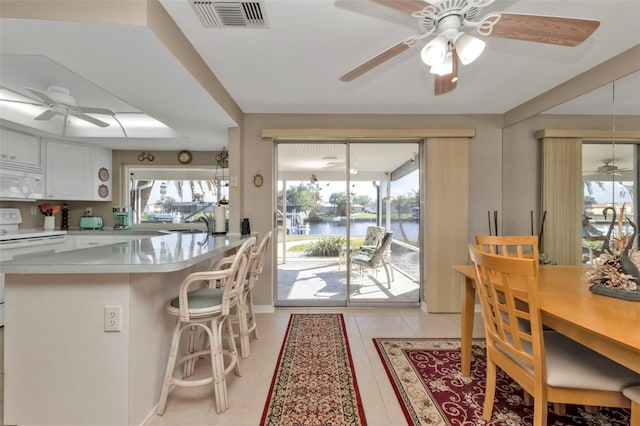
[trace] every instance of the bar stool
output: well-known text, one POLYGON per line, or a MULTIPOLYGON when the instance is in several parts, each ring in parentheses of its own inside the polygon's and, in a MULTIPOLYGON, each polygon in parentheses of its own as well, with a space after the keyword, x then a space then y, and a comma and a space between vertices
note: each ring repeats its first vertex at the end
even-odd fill
POLYGON ((269 231, 265 236, 257 248, 252 251, 248 272, 243 291, 237 306, 240 337, 241 357, 246 359, 250 354, 250 333, 254 332, 255 339, 259 338, 258 334, 253 302, 252 291, 264 268, 264 262, 271 238, 273 232, 269 231))
POLYGON ((640 385, 626 388, 623 390, 623 394, 631 401, 631 417, 630 426, 640 426, 640 385))
POLYGON ((191 387, 206 385, 213 383, 216 409, 217 414, 223 412, 229 407, 226 386, 226 375, 235 367, 235 373, 240 377, 240 368, 231 324, 228 320, 230 309, 236 306, 242 293, 250 255, 256 242, 255 236, 245 241, 235 255, 230 257, 230 265, 227 269, 191 273, 180 284, 179 296, 167 303, 167 310, 169 314, 177 317, 173 333, 168 361, 157 413, 163 415, 171 385, 191 387), (210 377, 199 379, 185 379, 192 375, 196 359, 210 355, 212 372, 210 377), (195 329, 202 331, 204 339, 208 340, 205 345, 200 346, 201 350, 195 350, 195 329), (186 353, 178 358, 181 336, 187 330, 186 353), (177 365, 183 365, 183 377, 176 377, 174 373, 177 365), (223 348, 223 336, 225 329, 229 340, 229 348, 223 348), (202 287, 202 282, 208 283, 207 287, 202 287), (225 356, 229 359, 225 366, 225 356))

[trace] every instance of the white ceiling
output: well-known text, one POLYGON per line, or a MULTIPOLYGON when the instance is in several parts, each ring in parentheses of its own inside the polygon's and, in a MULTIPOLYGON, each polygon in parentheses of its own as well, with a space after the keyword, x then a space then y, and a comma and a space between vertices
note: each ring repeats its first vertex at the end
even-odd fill
MULTIPOLYGON (((416 19, 384 6, 365 0, 264 0, 262 4, 267 25, 267 29, 227 28, 203 29, 188 0, 159 0, 244 113, 501 114, 626 50, 640 43, 640 2, 636 0, 498 0, 479 14, 500 11, 597 19, 602 23, 591 37, 581 45, 573 48, 489 37, 484 53, 475 63, 460 68, 458 88, 450 94, 433 96, 433 78, 419 59, 420 47, 414 47, 349 83, 339 81, 340 76, 363 61, 410 35, 418 33, 416 19)), ((226 144, 227 128, 237 126, 148 28, 136 26, 16 19, 1 19, 0 24, 0 54, 5 55, 31 55, 44 57, 53 64, 28 67, 17 72, 0 74, 0 85, 23 92, 25 86, 44 89, 49 85, 61 85, 69 89, 79 104, 121 110, 129 107, 143 111, 170 126, 184 137, 172 140, 144 139, 97 139, 93 142, 117 149, 172 150, 176 149, 217 150, 226 144)))

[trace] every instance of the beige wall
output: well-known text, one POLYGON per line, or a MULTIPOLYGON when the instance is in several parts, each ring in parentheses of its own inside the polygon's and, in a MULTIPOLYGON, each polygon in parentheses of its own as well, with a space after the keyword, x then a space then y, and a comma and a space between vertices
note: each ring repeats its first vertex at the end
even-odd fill
MULTIPOLYGON (((262 129, 387 129, 450 128, 454 129, 471 128, 476 129, 476 137, 470 141, 469 190, 469 242, 475 234, 485 232, 486 228, 486 209, 499 209, 501 204, 501 158, 502 138, 501 117, 488 115, 462 116, 374 115, 247 114, 244 121, 244 142, 242 162, 244 169, 241 179, 241 184, 244 189, 243 199, 244 207, 242 217, 250 218, 252 230, 262 235, 272 228, 274 195, 271 189, 274 178, 274 156, 273 141, 261 138, 262 129), (266 184, 259 188, 252 185, 253 175, 259 172, 264 176, 266 184)), ((271 279, 273 273, 272 264, 266 264, 263 275, 254 291, 255 303, 259 305, 271 305, 274 297, 271 279)))

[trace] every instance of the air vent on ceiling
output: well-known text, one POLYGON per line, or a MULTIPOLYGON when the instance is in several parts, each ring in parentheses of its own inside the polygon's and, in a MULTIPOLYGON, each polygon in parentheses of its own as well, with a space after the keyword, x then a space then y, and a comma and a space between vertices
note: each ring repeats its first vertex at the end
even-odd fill
POLYGON ((261 2, 241 2, 194 0, 190 0, 193 9, 205 28, 266 28, 267 25, 263 15, 263 7, 261 2))

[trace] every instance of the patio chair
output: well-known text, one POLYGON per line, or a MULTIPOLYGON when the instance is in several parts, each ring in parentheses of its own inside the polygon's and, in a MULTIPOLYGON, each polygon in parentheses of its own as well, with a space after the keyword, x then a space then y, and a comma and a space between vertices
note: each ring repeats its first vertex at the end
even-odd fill
POLYGON ((369 226, 367 229, 365 238, 361 246, 361 248, 363 247, 375 249, 379 246, 385 234, 385 228, 380 226, 369 226))
POLYGON ((393 281, 393 272, 390 260, 391 246, 393 239, 393 232, 387 232, 384 236, 380 245, 375 249, 366 247, 362 247, 352 256, 351 260, 352 266, 355 265, 362 267, 369 268, 377 271, 380 267, 384 267, 387 278, 387 287, 390 289, 391 282, 393 281))

